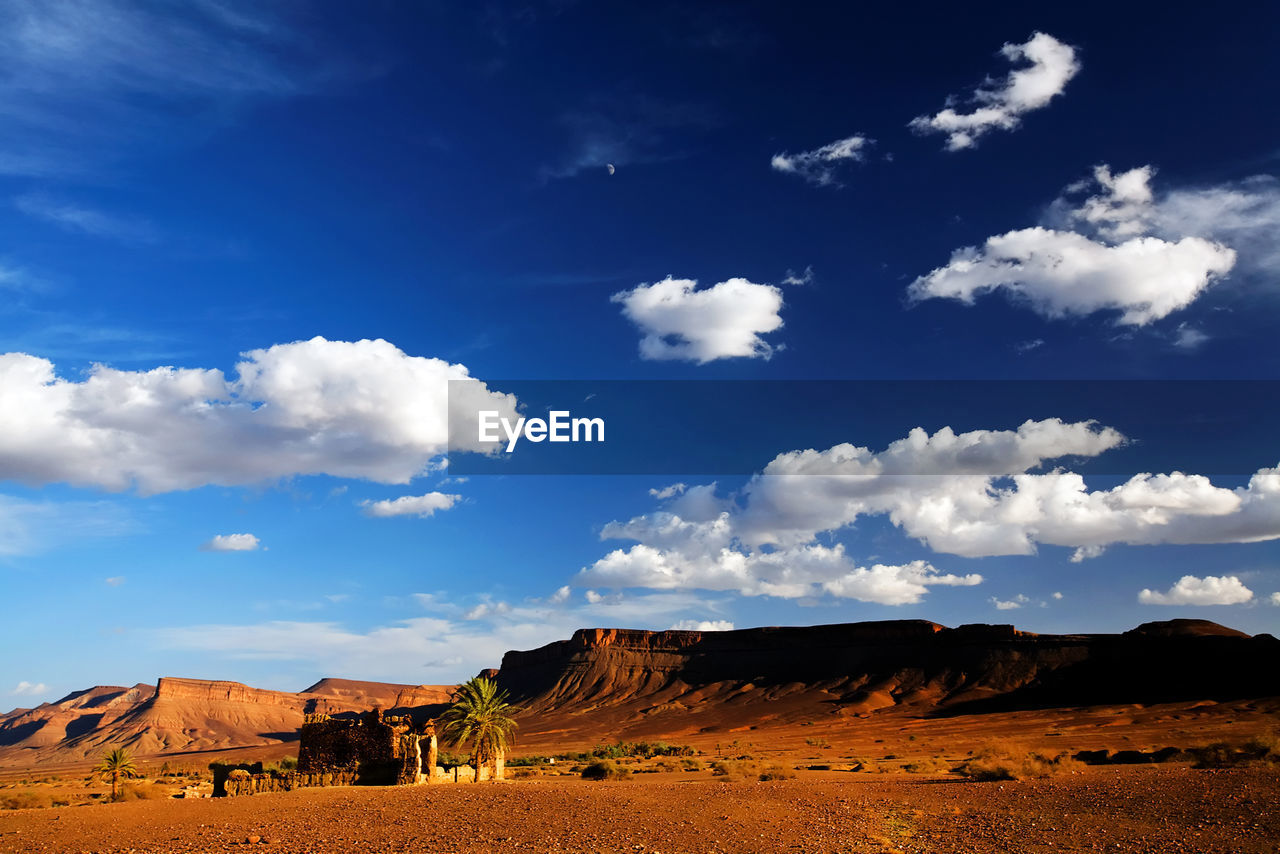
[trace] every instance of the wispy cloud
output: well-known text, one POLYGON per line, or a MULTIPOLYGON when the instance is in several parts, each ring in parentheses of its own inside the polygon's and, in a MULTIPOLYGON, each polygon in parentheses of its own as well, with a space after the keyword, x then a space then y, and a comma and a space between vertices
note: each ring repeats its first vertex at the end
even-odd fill
POLYGON ((24 680, 19 682, 15 688, 10 693, 14 695, 31 696, 36 696, 44 694, 49 691, 49 687, 43 683, 34 683, 24 680))
POLYGON ((583 109, 566 113, 558 120, 568 134, 567 151, 558 161, 540 168, 540 178, 545 181, 572 177, 591 169, 603 170, 611 164, 617 167, 677 159, 686 155, 685 135, 704 130, 717 124, 715 118, 704 106, 669 102, 647 97, 622 97, 610 100, 598 100, 583 109))
POLYGON ((563 586, 548 597, 511 602, 484 596, 469 602, 454 602, 435 594, 416 594, 412 597, 426 614, 358 631, 336 621, 271 621, 248 625, 198 625, 149 630, 149 636, 172 648, 205 651, 225 658, 301 662, 327 673, 393 681, 444 682, 465 678, 484 668, 497 666, 506 650, 535 648, 570 636, 573 631, 584 626, 628 627, 661 629, 671 625, 673 618, 711 622, 722 615, 723 600, 685 592, 663 592, 634 595, 574 596, 563 586))
POLYGON ((913 119, 909 126, 918 133, 945 133, 947 137, 947 150, 956 151, 974 147, 978 139, 994 129, 1011 130, 1017 127, 1025 113, 1045 107, 1052 99, 1063 92, 1067 84, 1081 69, 1074 48, 1045 33, 1035 32, 1024 44, 1004 44, 1001 53, 1011 62, 1026 61, 1030 65, 1013 71, 1001 82, 990 81, 975 90, 967 100, 974 104, 973 111, 960 113, 952 107, 958 99, 949 96, 946 108, 932 116, 926 115, 913 119))
POLYGON ((248 98, 286 96, 314 90, 337 72, 313 41, 279 18, 281 7, 222 0, 182 3, 143 4, 118 0, 16 0, 0 5, 0 111, 7 125, 0 146, 0 172, 33 176, 54 176, 87 171, 125 146, 189 134, 222 114, 220 108, 248 98))
POLYGON ((8 495, 0 495, 0 558, 36 554, 77 541, 130 534, 139 530, 136 521, 117 503, 105 501, 32 501, 8 495))
POLYGON ((844 165, 863 162, 866 156, 866 149, 875 142, 864 135, 858 134, 825 145, 813 150, 792 154, 785 152, 773 155, 770 166, 776 171, 797 175, 815 186, 842 186, 837 179, 838 170, 844 165))
POLYGON ((144 220, 118 216, 63 200, 58 200, 41 193, 30 193, 13 198, 13 204, 21 212, 33 218, 50 223, 65 230, 91 236, 136 243, 155 243, 158 239, 158 233, 152 224, 144 220))

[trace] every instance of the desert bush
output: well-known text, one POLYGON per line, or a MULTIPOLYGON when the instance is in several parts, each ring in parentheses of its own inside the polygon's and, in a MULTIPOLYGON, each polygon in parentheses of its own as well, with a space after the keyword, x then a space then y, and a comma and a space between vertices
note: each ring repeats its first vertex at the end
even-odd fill
POLYGON ((679 771, 681 766, 671 759, 664 758, 656 762, 654 768, 656 771, 664 773, 671 773, 679 771))
POLYGON ((612 761, 603 758, 584 767, 581 773, 583 779, 602 781, 622 779, 631 773, 627 770, 619 767, 612 761))
POLYGON ((704 766, 702 762, 696 759, 689 758, 681 759, 681 765, 684 771, 688 771, 690 772, 703 770, 704 766))
POLYGON ((53 806, 53 799, 47 792, 17 791, 0 795, 0 810, 47 808, 53 806))
POLYGON ((513 771, 511 777, 518 779, 530 778, 539 776, 538 772, 528 767, 521 767, 513 771))
POLYGON ((120 788, 116 801, 151 800, 164 799, 168 797, 167 791, 162 786, 146 784, 126 784, 120 788))
POLYGON ((760 770, 758 763, 749 760, 719 760, 711 764, 712 775, 721 778, 725 782, 738 781, 758 777, 760 770))
POLYGON ((1280 763, 1280 738, 1270 733, 1252 737, 1241 745, 1235 745, 1225 742, 1216 742, 1202 747, 1190 748, 1188 752, 1194 759, 1193 767, 1200 769, 1227 768, 1243 766, 1280 763))
POLYGON ((780 763, 774 763, 767 766, 759 773, 758 778, 761 781, 768 781, 792 779, 796 776, 794 771, 790 766, 780 763))
POLYGON ((830 744, 827 740, 819 738, 808 737, 804 740, 806 745, 816 747, 823 749, 830 748, 830 744))
POLYGON ((1050 758, 1038 753, 1023 751, 1012 745, 1002 742, 994 741, 985 744, 972 753, 972 757, 952 769, 952 773, 977 781, 1021 780, 1048 777, 1064 773, 1076 773, 1084 767, 1083 763, 1064 753, 1050 758))
POLYGON ((937 758, 914 760, 901 766, 906 773, 934 773, 949 770, 949 763, 937 758))

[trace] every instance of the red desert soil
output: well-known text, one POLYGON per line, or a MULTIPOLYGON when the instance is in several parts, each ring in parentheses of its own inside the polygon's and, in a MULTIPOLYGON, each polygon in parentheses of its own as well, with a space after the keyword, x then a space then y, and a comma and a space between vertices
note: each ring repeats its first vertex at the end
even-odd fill
POLYGON ((140 802, 51 810, 22 810, 0 815, 0 852, 149 852, 260 851, 269 852, 436 852, 577 851, 676 852, 1061 852, 1065 851, 1188 852, 1280 852, 1280 780, 1274 772, 1254 770, 1204 771, 1181 767, 1090 768, 1067 777, 1032 782, 972 783, 953 779, 888 776, 837 781, 833 775, 763 783, 657 779, 594 783, 567 778, 459 786, 317 789, 232 799, 140 802))

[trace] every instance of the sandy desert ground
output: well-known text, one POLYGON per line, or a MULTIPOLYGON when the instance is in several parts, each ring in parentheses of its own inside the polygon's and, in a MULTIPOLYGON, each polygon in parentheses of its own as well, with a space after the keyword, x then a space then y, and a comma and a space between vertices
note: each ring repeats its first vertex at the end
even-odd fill
POLYGON ((502 852, 506 851, 731 852, 1050 852, 1078 851, 1173 852, 1280 852, 1280 776, 1255 769, 1207 771, 1171 766, 1097 767, 1045 781, 978 783, 940 776, 862 775, 810 772, 788 781, 722 782, 697 774, 639 775, 623 781, 593 782, 563 777, 463 786, 321 789, 229 799, 150 801, 50 810, 23 810, 0 814, 0 852, 186 852, 259 850, 277 852, 502 852))

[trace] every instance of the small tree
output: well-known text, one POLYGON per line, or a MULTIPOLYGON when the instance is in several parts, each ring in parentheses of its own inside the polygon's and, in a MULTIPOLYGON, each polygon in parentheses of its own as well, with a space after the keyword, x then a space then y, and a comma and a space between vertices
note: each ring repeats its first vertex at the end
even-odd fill
POLYGON ((110 780, 112 788, 112 800, 117 800, 119 796, 119 784, 122 778, 131 778, 137 776, 137 770, 134 764, 132 756, 124 748, 116 748, 104 754, 100 762, 94 770, 102 780, 110 780))
POLYGON ((508 695, 498 689, 494 681, 481 677, 476 677, 458 687, 453 704, 440 718, 442 739, 459 746, 470 742, 472 763, 478 772, 483 765, 491 765, 496 770, 497 760, 503 757, 508 746, 514 742, 513 730, 518 726, 511 716, 515 710, 507 701, 508 695))

